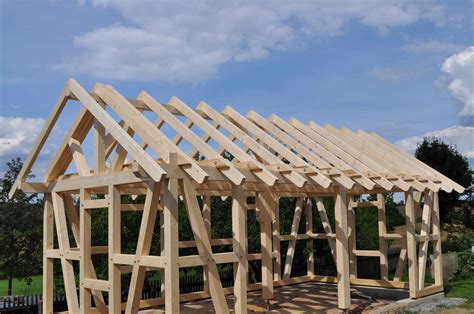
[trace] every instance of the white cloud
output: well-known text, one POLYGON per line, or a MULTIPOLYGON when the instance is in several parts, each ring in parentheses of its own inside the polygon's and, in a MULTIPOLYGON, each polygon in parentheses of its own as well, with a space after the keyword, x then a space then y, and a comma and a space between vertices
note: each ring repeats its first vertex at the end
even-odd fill
POLYGON ((462 108, 460 112, 461 116, 474 116, 474 46, 471 46, 463 51, 448 58, 444 62, 441 69, 449 83, 448 88, 454 98, 462 104, 462 108))
POLYGON ((214 77, 221 65, 230 62, 239 62, 264 58, 273 51, 289 49, 304 42, 310 36, 330 36, 340 34, 351 20, 384 31, 392 27, 408 25, 423 19, 441 25, 445 20, 443 8, 430 0, 415 1, 409 0, 365 0, 348 2, 344 0, 324 1, 307 0, 303 1, 270 0, 256 1, 245 0, 235 1, 217 1, 207 0, 181 1, 91 0, 93 5, 118 10, 124 19, 125 23, 106 26, 81 34, 74 39, 74 44, 83 51, 78 55, 68 58, 55 67, 70 72, 86 72, 103 79, 176 81, 196 83, 214 77))
POLYGON ((412 153, 416 150, 417 145, 423 141, 423 138, 428 138, 435 137, 440 139, 446 143, 456 146, 457 150, 462 154, 468 158, 473 159, 474 157, 474 127, 454 126, 449 128, 438 130, 426 133, 420 136, 415 136, 407 138, 401 140, 394 143, 406 151, 412 153))
POLYGON ((401 49, 405 51, 420 53, 426 53, 424 52, 435 53, 454 53, 461 50, 463 47, 457 44, 451 42, 435 40, 431 40, 423 41, 417 40, 403 46, 401 49))
POLYGON ((44 123, 44 119, 13 117, 8 117, 0 116, 0 156, 16 156, 29 153, 30 149, 42 127, 44 123))

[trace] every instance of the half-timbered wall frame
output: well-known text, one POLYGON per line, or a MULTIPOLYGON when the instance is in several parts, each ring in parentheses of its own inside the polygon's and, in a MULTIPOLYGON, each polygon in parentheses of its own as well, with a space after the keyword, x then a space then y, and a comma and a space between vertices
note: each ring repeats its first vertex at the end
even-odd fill
POLYGON ((320 126, 312 121, 306 124, 296 119, 284 120, 275 115, 265 118, 251 110, 245 117, 229 106, 220 113, 202 101, 193 109, 174 96, 166 104, 161 104, 146 92, 141 92, 136 99, 127 99, 110 85, 96 84, 90 93, 72 79, 66 83, 9 196, 20 190, 28 193, 44 193, 43 313, 51 313, 53 309, 53 259, 60 260, 69 311, 73 313, 137 313, 139 309, 163 306, 167 313, 179 313, 180 302, 210 297, 217 313, 247 312, 247 291, 261 289, 263 299, 273 299, 274 287, 310 281, 337 283, 339 309, 350 309, 350 285, 366 285, 408 289, 412 299, 443 291, 438 191, 463 191, 463 187, 372 133, 320 126), (43 182, 26 182, 27 176, 65 106, 69 101, 81 103, 81 108, 47 170, 43 182), (361 250, 356 247, 355 210, 375 206, 378 212, 379 250, 361 250), (211 239, 211 200, 213 196, 232 197, 232 239, 211 239), (386 226, 384 196, 385 192, 405 192, 406 233, 388 233, 386 226), (135 254, 122 254, 121 249, 121 214, 124 210, 141 212, 142 217, 135 254), (317 275, 314 268, 313 241, 327 241, 337 268, 337 277, 317 275), (179 295, 179 268, 203 266, 205 291, 179 295), (108 245, 92 247, 91 230, 92 211, 108 209, 108 245), (161 298, 141 300, 145 272, 158 269, 164 278, 161 298), (380 258, 381 277, 377 280, 357 278, 357 256, 375 256, 380 258), (280 234, 278 197, 297 198, 290 234, 280 234), (247 245, 247 211, 256 211, 260 230, 261 253, 248 254, 247 245), (194 241, 178 241, 178 203, 181 198, 184 203, 194 237, 194 241), (305 241, 307 249, 307 275, 299 277, 291 277, 297 241, 305 241), (388 272, 387 240, 403 243, 395 275, 391 279, 388 272), (232 262, 235 276, 233 288, 222 288, 217 265, 232 262), (108 279, 98 279, 92 261, 93 254, 108 254, 108 279), (262 282, 248 284, 248 264, 249 260, 261 260, 262 282), (323 195, 335 198, 335 231, 331 226, 322 199, 323 195), (429 242, 433 247, 433 284, 425 285, 429 242), (131 273, 127 303, 121 303, 121 277, 122 273, 131 273), (93 156, 87 157, 81 145, 90 131, 93 135, 94 147, 93 156), (121 204, 121 195, 145 195, 144 204, 121 204), (160 232, 160 255, 150 255, 153 232, 160 232), (319 215, 325 233, 314 233, 312 214, 319 215), (180 256, 179 248, 197 247, 197 255, 180 256), (232 252, 213 253, 215 245, 231 245, 232 252), (357 195, 376 194, 376 201, 360 201, 357 195), (79 286, 76 285, 73 263, 79 263, 79 286), (163 128, 165 124, 177 133, 170 139, 163 128), (304 235, 298 233, 302 216, 306 222, 304 235), (408 268, 409 282, 402 282, 402 273, 408 268), (421 232, 416 231, 417 216, 421 216, 421 232), (279 244, 288 241, 287 251, 282 253, 279 244), (235 295, 233 305, 226 301, 227 294, 235 295), (144 111, 155 114, 156 121, 150 121, 144 111), (73 162, 77 173, 65 173, 73 162), (154 230, 157 215, 161 225, 160 230, 154 230), (80 199, 79 212, 74 204, 74 199, 80 199), (224 153, 232 155, 232 161, 223 157, 224 153), (256 201, 251 204, 247 202, 249 196, 256 201))

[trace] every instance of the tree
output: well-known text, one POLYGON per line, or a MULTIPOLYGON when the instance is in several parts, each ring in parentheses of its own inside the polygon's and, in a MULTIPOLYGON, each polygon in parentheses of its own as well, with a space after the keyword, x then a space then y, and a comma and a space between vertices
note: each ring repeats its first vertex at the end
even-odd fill
MULTIPOLYGON (((423 142, 417 146, 415 157, 459 184, 466 188, 465 192, 460 194, 454 191, 450 194, 443 191, 439 191, 440 218, 442 223, 446 222, 447 214, 453 211, 455 207, 462 205, 460 200, 467 202, 472 201, 473 191, 473 172, 470 168, 467 158, 460 154, 455 147, 451 146, 436 138, 424 138, 423 142)), ((464 222, 471 220, 470 208, 464 211, 464 222)))
POLYGON ((2 187, 0 193, 0 241, 1 245, 0 254, 0 270, 8 277, 8 295, 12 295, 12 286, 13 278, 22 278, 27 281, 31 281, 30 276, 37 273, 41 266, 42 220, 41 201, 36 198, 36 195, 27 195, 19 190, 13 199, 8 199, 8 193, 12 186, 22 167, 22 161, 18 158, 7 163, 8 168, 2 181, 2 187))

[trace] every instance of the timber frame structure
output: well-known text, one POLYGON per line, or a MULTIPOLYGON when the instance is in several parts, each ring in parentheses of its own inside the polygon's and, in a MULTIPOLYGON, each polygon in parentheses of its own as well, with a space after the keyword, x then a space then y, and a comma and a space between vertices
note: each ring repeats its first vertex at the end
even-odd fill
POLYGON ((412 299, 443 291, 438 190, 463 192, 463 187, 372 133, 320 126, 313 122, 305 124, 295 119, 285 121, 275 115, 265 118, 251 110, 245 117, 228 106, 220 113, 202 101, 194 110, 174 96, 164 105, 145 92, 141 92, 136 99, 126 99, 110 85, 96 84, 90 93, 74 80, 69 79, 10 192, 10 198, 18 189, 28 193, 44 193, 43 313, 53 313, 53 260, 60 260, 69 313, 137 313, 139 309, 162 307, 169 313, 179 313, 180 302, 210 297, 217 313, 247 313, 247 291, 261 289, 263 299, 272 299, 276 286, 312 281, 337 283, 339 309, 351 309, 350 285, 365 285, 408 289, 412 299), (81 108, 47 170, 43 182, 26 182, 27 176, 68 101, 80 102, 81 108), (378 207, 379 250, 369 251, 356 249, 355 208, 378 207), (211 196, 232 197, 232 239, 211 239, 211 196), (385 192, 404 192, 406 208, 406 232, 387 233, 384 197, 385 192), (142 215, 136 254, 122 254, 121 249, 121 211, 139 211, 142 215), (337 277, 316 275, 314 267, 313 241, 328 241, 337 269, 337 277), (179 295, 179 268, 202 266, 205 279, 204 291, 179 295), (108 210, 108 246, 91 246, 91 213, 95 210, 108 210), (296 198, 291 234, 280 235, 278 200, 281 196, 296 198), (145 271, 159 270, 164 278, 161 298, 141 300, 145 271), (377 280, 357 278, 357 256, 375 256, 380 258, 381 279, 377 280), (261 252, 249 254, 247 248, 247 213, 255 209, 260 227, 261 252), (292 264, 297 241, 305 241, 308 249, 306 276, 291 277, 292 264), (184 201, 195 241, 178 241, 178 201, 184 201), (397 239, 403 244, 394 278, 388 278, 387 243, 397 239), (233 263, 235 287, 223 289, 216 265, 233 263), (92 254, 108 254, 108 280, 98 279, 92 262, 92 254), (261 283, 248 284, 248 260, 261 260, 261 283), (331 226, 322 200, 323 195, 335 198, 335 231, 331 226), (160 256, 149 255, 157 215, 160 223, 160 256), (94 149, 91 169, 81 145, 89 132, 93 132, 94 149), (432 243, 434 284, 425 286, 429 243, 432 243), (132 273, 127 302, 121 303, 121 277, 122 273, 132 273), (144 204, 121 204, 121 195, 146 195, 144 204), (313 233, 313 203, 322 222, 325 233, 313 233), (180 256, 178 248, 197 247, 198 255, 180 256), (230 245, 232 252, 214 253, 212 248, 217 245, 230 245), (358 201, 357 195, 377 194, 377 201, 358 201), (298 234, 300 218, 304 214, 306 223, 305 234, 298 234), (282 260, 280 241, 288 241, 286 259, 282 260), (75 279, 73 262, 79 263, 79 286, 75 279), (175 137, 169 137, 163 129, 164 124, 175 131, 175 137), (226 294, 234 294, 233 310, 226 301, 226 294), (407 267, 410 281, 402 282, 402 273, 407 267), (416 223, 421 213, 421 233, 416 233, 416 223), (71 164, 75 166, 76 173, 66 173, 71 164), (151 114, 157 117, 153 123, 147 116, 151 114), (232 161, 224 158, 224 153, 233 156, 232 161), (77 211, 74 201, 78 199, 81 203, 77 211), (75 245, 68 240, 71 231, 75 245), (250 205, 247 199, 256 199, 250 205))

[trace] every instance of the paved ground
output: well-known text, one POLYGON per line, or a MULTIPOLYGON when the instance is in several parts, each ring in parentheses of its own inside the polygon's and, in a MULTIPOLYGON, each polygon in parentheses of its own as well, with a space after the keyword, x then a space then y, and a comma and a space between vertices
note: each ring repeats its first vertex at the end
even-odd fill
MULTIPOLYGON (((248 297, 248 309, 249 313, 269 312, 272 313, 340 313, 337 309, 337 287, 334 285, 309 282, 300 284, 281 287, 275 289, 275 297, 268 304, 262 299, 259 291, 249 292, 248 297)), ((383 289, 351 288, 352 308, 350 313, 361 313, 387 304, 406 297, 406 293, 398 291, 389 291, 383 289)), ((214 313, 211 299, 189 302, 181 304, 181 311, 184 313, 214 313)), ((230 308, 233 308, 233 297, 228 295, 227 300, 230 308)))

